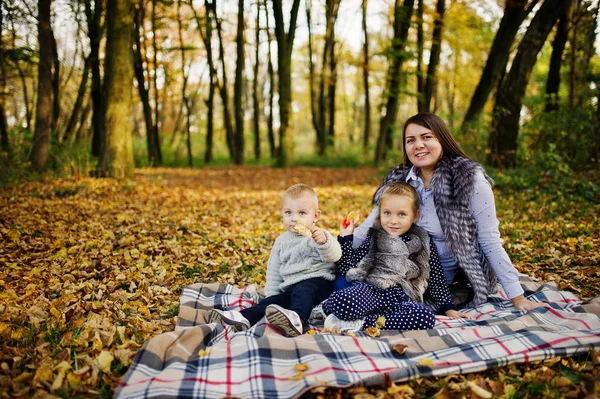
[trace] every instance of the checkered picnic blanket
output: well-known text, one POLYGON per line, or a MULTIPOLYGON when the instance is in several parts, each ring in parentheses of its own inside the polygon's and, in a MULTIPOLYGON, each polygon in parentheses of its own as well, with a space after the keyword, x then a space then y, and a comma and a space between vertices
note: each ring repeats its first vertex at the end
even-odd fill
POLYGON ((477 320, 453 319, 439 315, 433 330, 407 331, 382 331, 380 338, 372 338, 362 332, 351 335, 319 333, 319 325, 315 325, 316 334, 306 334, 293 338, 284 337, 264 320, 245 332, 234 333, 229 327, 205 323, 204 315, 209 308, 239 309, 253 305, 263 297, 253 286, 242 289, 224 284, 198 284, 184 288, 176 330, 150 339, 139 352, 115 393, 116 398, 172 397, 220 398, 225 397, 256 398, 293 398, 314 387, 324 385, 345 387, 358 384, 368 385, 394 381, 403 381, 426 376, 437 376, 480 371, 516 362, 527 362, 586 352, 591 348, 600 348, 600 297, 583 303, 571 292, 559 291, 555 284, 538 284, 521 275, 521 283, 529 299, 548 303, 545 307, 526 312, 516 311, 501 289, 484 304, 468 311, 477 320), (404 354, 397 353, 393 348, 397 343, 408 346, 404 354), (308 368, 302 373, 294 367, 300 363, 308 368))

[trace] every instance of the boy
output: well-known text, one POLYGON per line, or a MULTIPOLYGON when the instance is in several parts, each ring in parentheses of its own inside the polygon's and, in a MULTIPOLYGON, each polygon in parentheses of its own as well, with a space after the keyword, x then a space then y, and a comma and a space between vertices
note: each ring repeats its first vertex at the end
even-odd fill
POLYGON ((213 309, 206 314, 208 323, 218 322, 232 326, 238 331, 242 331, 257 323, 266 314, 267 321, 282 330, 286 336, 293 337, 302 334, 313 307, 325 300, 331 292, 332 282, 335 278, 335 262, 339 260, 342 254, 340 245, 329 232, 315 226, 320 214, 317 195, 311 187, 303 184, 296 184, 287 189, 282 196, 282 217, 286 231, 275 240, 267 265, 265 292, 266 298, 256 305, 239 311, 228 311, 213 309), (309 231, 304 233, 305 228, 309 226, 309 231))

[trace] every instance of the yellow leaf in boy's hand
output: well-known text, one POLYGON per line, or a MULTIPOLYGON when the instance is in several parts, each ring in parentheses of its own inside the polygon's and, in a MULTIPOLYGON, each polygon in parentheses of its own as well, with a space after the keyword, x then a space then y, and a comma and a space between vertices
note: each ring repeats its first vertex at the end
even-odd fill
POLYGON ((429 367, 433 365, 433 361, 429 358, 426 357, 419 360, 420 361, 416 364, 419 366, 427 366, 429 367))
POLYGON ((309 227, 300 222, 297 222, 294 226, 294 230, 299 234, 305 236, 312 236, 312 233, 309 227))

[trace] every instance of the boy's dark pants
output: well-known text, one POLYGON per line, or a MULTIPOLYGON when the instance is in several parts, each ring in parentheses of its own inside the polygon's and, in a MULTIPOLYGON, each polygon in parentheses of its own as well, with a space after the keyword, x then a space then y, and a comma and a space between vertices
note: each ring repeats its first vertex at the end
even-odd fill
POLYGON ((267 297, 262 300, 256 305, 241 311, 242 315, 253 325, 257 323, 265 314, 265 310, 268 305, 275 304, 285 308, 296 312, 305 324, 309 317, 313 308, 324 300, 328 298, 332 291, 332 282, 321 278, 312 278, 295 284, 287 288, 283 293, 267 297))

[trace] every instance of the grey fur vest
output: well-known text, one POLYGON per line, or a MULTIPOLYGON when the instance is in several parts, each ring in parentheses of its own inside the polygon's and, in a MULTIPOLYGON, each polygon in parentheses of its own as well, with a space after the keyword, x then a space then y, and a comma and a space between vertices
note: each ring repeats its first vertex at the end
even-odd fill
POLYGON ((428 285, 429 276, 430 240, 429 236, 425 230, 415 225, 405 234, 410 235, 410 241, 405 243, 401 238, 390 236, 377 221, 369 230, 370 242, 369 252, 357 265, 346 273, 346 278, 350 281, 362 281, 385 290, 399 285, 410 298, 418 302, 423 302, 423 296, 428 285))
MULTIPOLYGON (((471 214, 470 206, 476 173, 480 170, 489 182, 494 183, 480 164, 466 158, 460 157, 454 158, 443 156, 436 165, 431 184, 436 211, 447 244, 459 266, 465 273, 474 291, 473 301, 466 306, 477 305, 486 302, 488 294, 493 293, 496 288, 497 280, 478 243, 476 222, 471 214)), ((387 184, 397 181, 404 181, 409 170, 400 165, 390 171, 374 195, 373 202, 378 204, 382 192, 387 184)))

